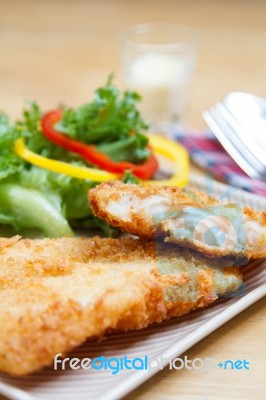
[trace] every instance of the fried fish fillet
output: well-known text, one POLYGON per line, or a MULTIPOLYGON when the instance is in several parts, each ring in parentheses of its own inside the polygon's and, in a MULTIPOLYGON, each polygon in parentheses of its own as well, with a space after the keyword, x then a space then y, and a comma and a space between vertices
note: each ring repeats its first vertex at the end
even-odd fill
POLYGON ((113 226, 118 227, 124 231, 141 237, 154 238, 155 234, 163 236, 165 241, 174 243, 197 250, 209 257, 221 257, 230 255, 237 258, 245 263, 251 258, 266 258, 266 212, 260 212, 247 207, 243 207, 237 204, 222 204, 214 198, 191 188, 181 188, 169 186, 162 186, 126 184, 116 181, 103 183, 89 191, 89 201, 95 215, 104 219, 113 226))
POLYGON ((58 353, 64 354, 82 343, 88 338, 101 337, 106 331, 117 329, 125 331, 144 328, 153 323, 158 323, 169 318, 180 316, 198 308, 204 307, 216 300, 219 295, 223 295, 237 290, 242 283, 242 276, 236 267, 221 268, 216 261, 200 258, 191 251, 172 249, 169 245, 158 251, 153 242, 130 238, 112 239, 90 238, 74 238, 22 240, 18 237, 0 240, 0 371, 19 376, 33 372, 52 363, 54 356, 58 353))

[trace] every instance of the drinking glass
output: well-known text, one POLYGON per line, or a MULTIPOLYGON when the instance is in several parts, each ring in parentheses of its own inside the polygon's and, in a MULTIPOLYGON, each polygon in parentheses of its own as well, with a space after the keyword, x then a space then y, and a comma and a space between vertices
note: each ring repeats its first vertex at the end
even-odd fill
POLYGON ((139 92, 142 97, 140 107, 143 117, 150 123, 154 125, 159 123, 170 122, 179 124, 183 124, 185 114, 188 103, 190 91, 190 86, 196 62, 196 50, 197 34, 189 28, 174 24, 141 24, 127 29, 120 34, 121 42, 122 70, 123 80, 127 88, 139 92))

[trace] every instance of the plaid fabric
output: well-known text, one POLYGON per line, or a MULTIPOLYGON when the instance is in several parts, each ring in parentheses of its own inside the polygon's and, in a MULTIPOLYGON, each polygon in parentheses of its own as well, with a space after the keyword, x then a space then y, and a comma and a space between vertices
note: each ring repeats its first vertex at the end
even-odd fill
POLYGON ((193 162, 210 173, 212 175, 224 181, 232 186, 266 197, 266 183, 252 178, 248 177, 229 155, 211 132, 191 133, 186 133, 174 132, 174 136, 188 151, 193 162))

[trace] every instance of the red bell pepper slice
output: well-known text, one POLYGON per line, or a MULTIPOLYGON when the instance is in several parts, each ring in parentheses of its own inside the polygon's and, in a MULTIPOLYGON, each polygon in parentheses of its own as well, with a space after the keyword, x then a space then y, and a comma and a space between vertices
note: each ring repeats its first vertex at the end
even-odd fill
POLYGON ((41 126, 42 132, 46 138, 69 151, 79 154, 84 159, 90 163, 102 169, 113 173, 122 174, 127 170, 129 170, 137 177, 141 179, 146 180, 152 177, 158 169, 159 165, 157 160, 153 154, 143 163, 139 165, 126 161, 118 162, 113 161, 109 156, 97 150, 97 148, 93 145, 88 145, 79 141, 74 140, 54 129, 54 124, 58 122, 62 117, 62 110, 53 110, 44 114, 41 120, 41 126))

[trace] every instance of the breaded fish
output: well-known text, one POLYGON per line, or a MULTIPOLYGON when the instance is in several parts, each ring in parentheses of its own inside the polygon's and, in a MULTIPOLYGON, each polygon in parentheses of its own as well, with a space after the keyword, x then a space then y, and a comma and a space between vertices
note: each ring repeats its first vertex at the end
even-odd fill
POLYGON ((117 329, 125 331, 144 328, 153 323, 158 323, 169 318, 180 316, 198 308, 204 307, 216 300, 218 296, 237 290, 242 282, 241 274, 236 267, 221 268, 215 260, 207 260, 194 255, 192 251, 173 249, 168 245, 163 249, 156 249, 153 242, 130 238, 112 239, 103 239, 96 237, 90 239, 74 238, 22 240, 18 237, 9 239, 0 239, 0 371, 19 376, 33 372, 52 363, 54 356, 58 353, 64 354, 82 343, 88 338, 101 337, 108 330, 117 329))
POLYGON ((110 224, 134 235, 151 239, 158 235, 163 236, 165 241, 174 243, 194 249, 210 257, 221 257, 229 255, 243 260, 244 264, 249 258, 261 258, 266 257, 266 212, 261 212, 235 204, 222 204, 214 198, 191 188, 180 188, 171 186, 131 185, 116 181, 103 183, 89 191, 89 199, 91 207, 95 215, 106 220, 110 224))

